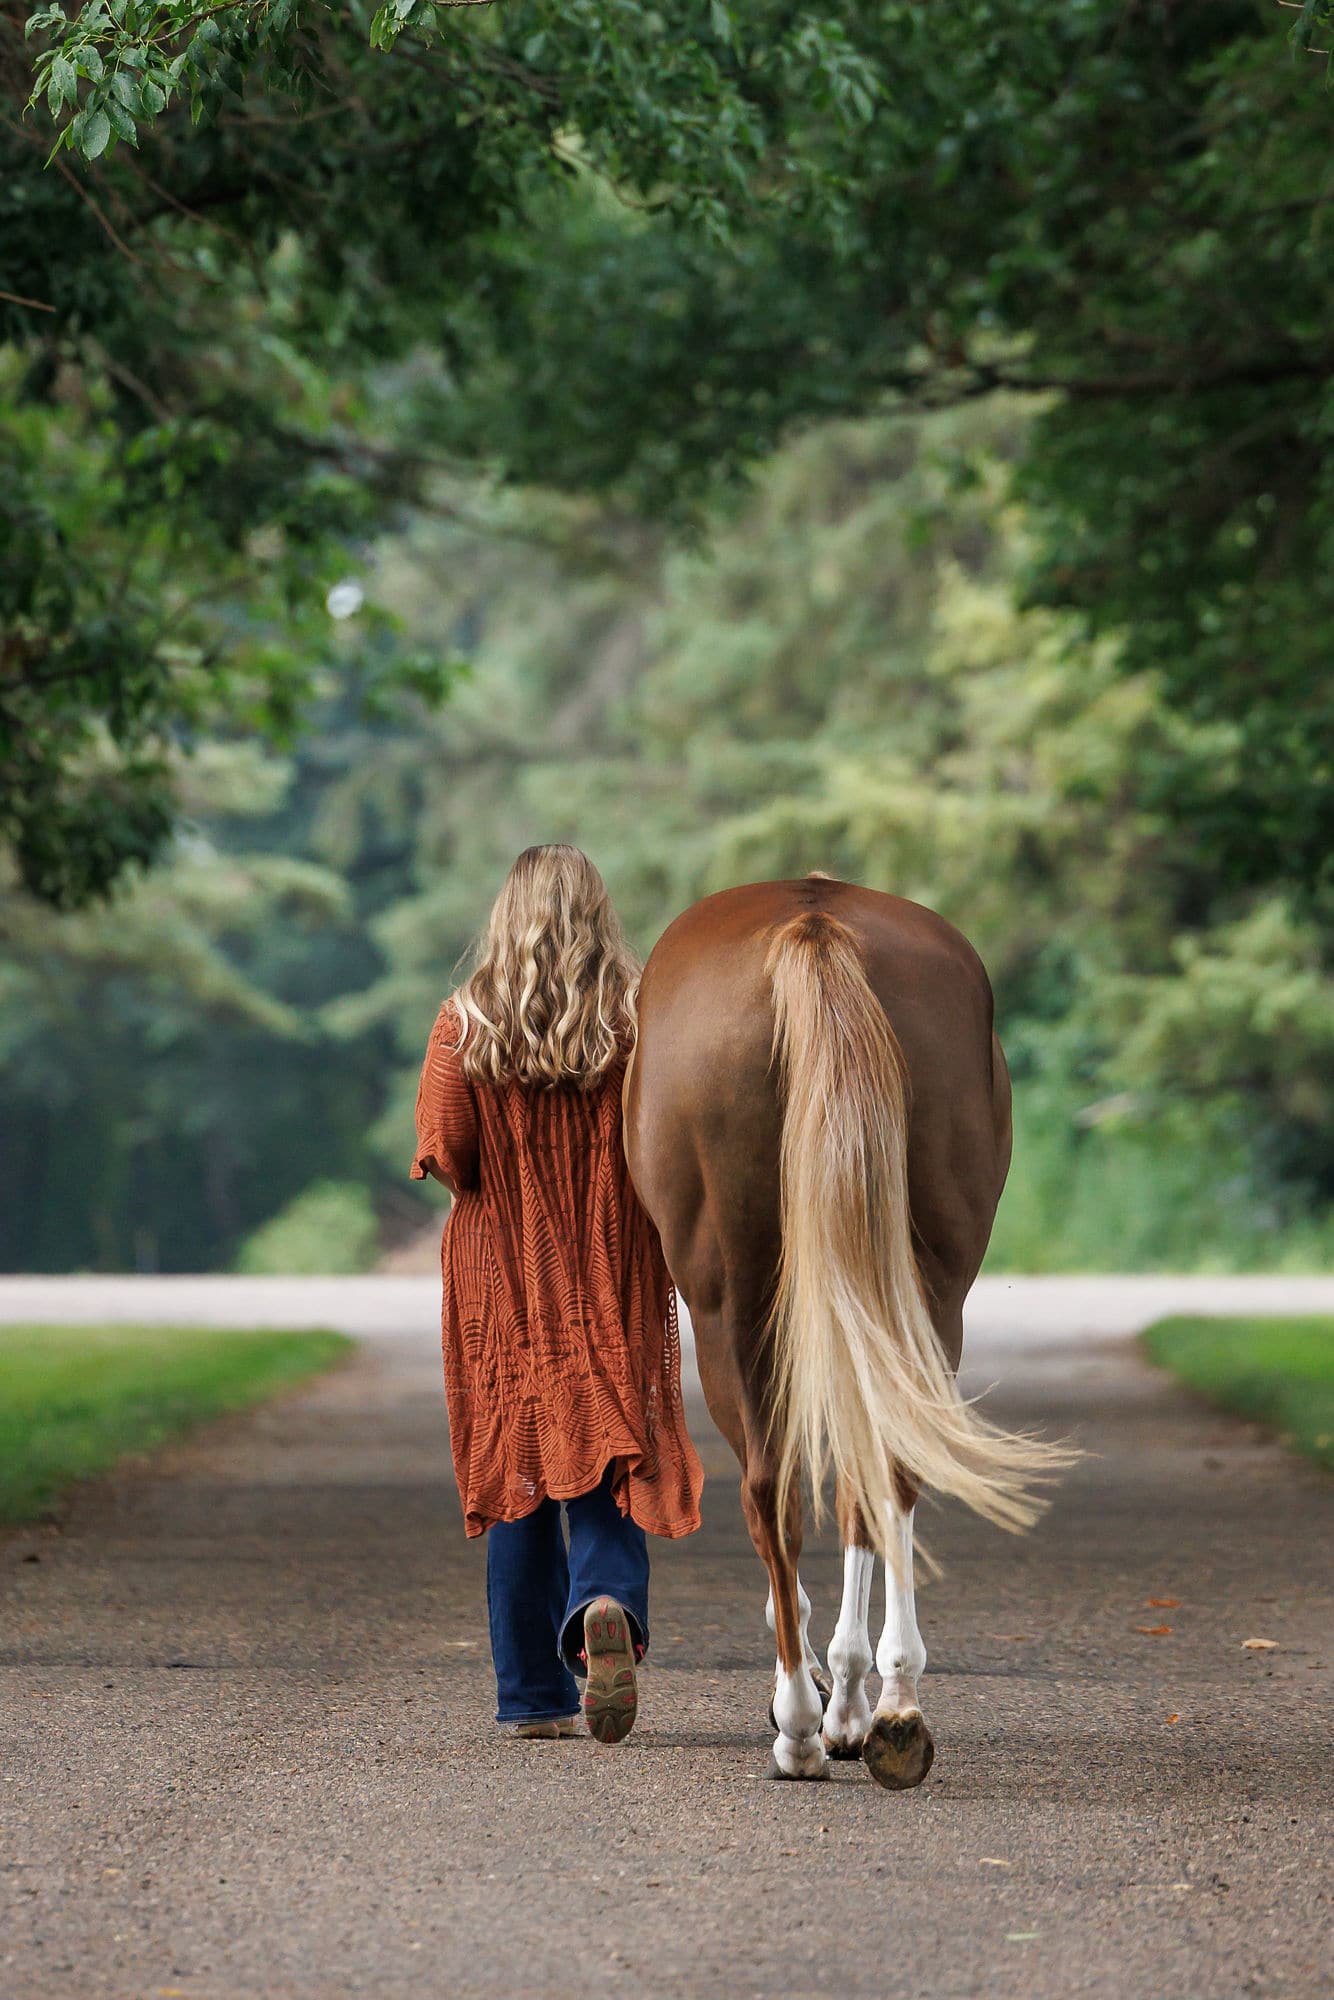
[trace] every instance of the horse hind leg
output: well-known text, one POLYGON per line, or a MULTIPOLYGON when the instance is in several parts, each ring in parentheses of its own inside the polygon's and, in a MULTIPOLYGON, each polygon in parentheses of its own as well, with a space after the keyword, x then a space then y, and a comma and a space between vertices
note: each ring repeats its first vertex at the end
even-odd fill
POLYGON ((892 1531, 896 1539, 897 1566, 886 1563, 886 1618, 876 1654, 876 1665, 883 1681, 880 1698, 862 1748, 863 1757, 875 1782, 890 1790, 910 1789, 922 1783, 934 1759, 934 1744, 918 1701, 918 1683, 926 1665, 926 1651, 916 1622, 913 1580, 913 1495, 900 1494, 893 1510, 892 1531))
MULTIPOLYGON (((820 1662, 820 1655, 810 1643, 810 1601, 802 1584, 802 1571, 796 1572, 796 1609, 802 1642, 802 1655, 810 1671, 810 1677, 820 1692, 820 1700, 827 1703, 833 1683, 820 1662)), ((770 1585, 770 1593, 764 1605, 764 1623, 774 1634, 778 1634, 778 1625, 774 1616, 774 1591, 770 1585)))
POLYGON ((809 1644, 803 1629, 810 1605, 803 1616, 797 1570, 801 1539, 801 1499, 794 1488, 789 1497, 786 1538, 778 1533, 775 1469, 761 1445, 756 1459, 749 1459, 742 1485, 743 1507, 754 1545, 768 1571, 777 1655, 772 1713, 776 1732, 770 1776, 787 1779, 816 1779, 828 1776, 826 1753, 821 1739, 824 1705, 807 1657, 809 1644))
POLYGON ((827 1654, 832 1687, 823 1725, 823 1741, 829 1756, 846 1759, 859 1757, 873 1720, 865 1683, 874 1663, 869 1634, 870 1600, 876 1557, 859 1508, 840 1491, 838 1512, 844 1555, 843 1594, 838 1620, 827 1654))
MULTIPOLYGON (((796 1572, 796 1610, 802 1638, 802 1657, 806 1662, 806 1670, 820 1691, 820 1707, 829 1708, 834 1684, 820 1663, 820 1655, 810 1643, 810 1600, 802 1587, 802 1571, 796 1572)), ((774 1617, 774 1591, 770 1585, 770 1593, 764 1604, 764 1623, 774 1634, 778 1634, 778 1623, 774 1617)), ((771 1728, 779 1728, 774 1716, 774 1703, 767 1707, 771 1728)))

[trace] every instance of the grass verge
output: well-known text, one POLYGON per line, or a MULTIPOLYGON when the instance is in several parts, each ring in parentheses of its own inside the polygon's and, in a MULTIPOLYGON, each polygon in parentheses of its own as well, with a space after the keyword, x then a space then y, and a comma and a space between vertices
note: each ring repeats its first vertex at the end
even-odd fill
POLYGON ((1175 1318, 1160 1321, 1145 1331, 1143 1342, 1149 1357, 1221 1407, 1267 1424, 1328 1469, 1334 1470, 1334 1320, 1326 1318, 1175 1318))
POLYGON ((242 1331, 126 1325, 84 1326, 0 1325, 0 1524, 36 1519, 73 1483, 106 1470, 122 1456, 152 1449, 197 1422, 257 1403, 334 1363, 353 1343, 333 1332, 242 1331))

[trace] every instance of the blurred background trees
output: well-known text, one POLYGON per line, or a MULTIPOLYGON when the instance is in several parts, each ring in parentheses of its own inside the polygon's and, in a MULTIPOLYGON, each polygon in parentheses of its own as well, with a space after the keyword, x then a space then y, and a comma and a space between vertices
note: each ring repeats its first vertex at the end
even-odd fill
POLYGON ((86 9, 23 40, 24 10, 0 7, 0 617, 0 831, 10 855, 0 891, 0 1263, 12 1268, 347 1268, 414 1234, 430 1213, 402 1183, 420 1044, 507 863, 529 839, 573 838, 595 855, 642 947, 686 901, 735 880, 822 867, 931 902, 970 931, 991 968, 1018 1089, 1020 1150, 994 1258, 1023 1269, 1328 1263, 1334 1254, 1331 599, 1329 105, 1318 63, 1288 54, 1284 14, 1258 0, 786 7, 688 6, 669 34, 639 5, 527 0, 490 9, 405 8, 393 53, 373 50, 371 9, 263 5, 221 10, 207 40, 186 7, 86 9), (57 101, 23 114, 42 49, 57 101))

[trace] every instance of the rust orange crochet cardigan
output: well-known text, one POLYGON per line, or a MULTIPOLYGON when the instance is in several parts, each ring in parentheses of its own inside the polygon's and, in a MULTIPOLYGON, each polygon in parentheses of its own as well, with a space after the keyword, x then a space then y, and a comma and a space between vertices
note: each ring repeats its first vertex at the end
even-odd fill
POLYGON ((442 1240, 444 1368, 452 1454, 469 1536, 532 1512, 544 1496, 570 1498, 594 1489, 610 1462, 617 1504, 647 1531, 676 1538, 697 1528, 703 1472, 684 1425, 675 1301, 656 1231, 631 1186, 621 1136, 622 1059, 590 1090, 473 1083, 459 1061, 460 1016, 447 1001, 431 1033, 420 1081, 413 1179, 438 1170, 455 1192, 442 1240))

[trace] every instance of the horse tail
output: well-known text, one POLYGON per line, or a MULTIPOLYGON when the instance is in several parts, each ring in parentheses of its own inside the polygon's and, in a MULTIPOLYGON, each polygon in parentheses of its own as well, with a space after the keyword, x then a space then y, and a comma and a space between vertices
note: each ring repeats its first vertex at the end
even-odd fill
POLYGON ((847 925, 819 911, 782 922, 773 934, 766 964, 775 1002, 774 1046, 783 1096, 780 1181, 782 1249, 771 1323, 773 1365, 771 1435, 776 1446, 779 1522, 803 1463, 810 1473, 818 1516, 823 1478, 831 1462, 846 1495, 856 1499, 873 1541, 888 1561, 898 1560, 890 1513, 897 1477, 956 1497, 1013 1532, 1028 1527, 1042 1509, 1027 1489, 1072 1456, 1029 1436, 1009 1435, 988 1422, 960 1395, 932 1323, 912 1242, 907 1179, 908 1079, 900 1045, 866 978, 859 939, 847 925))

